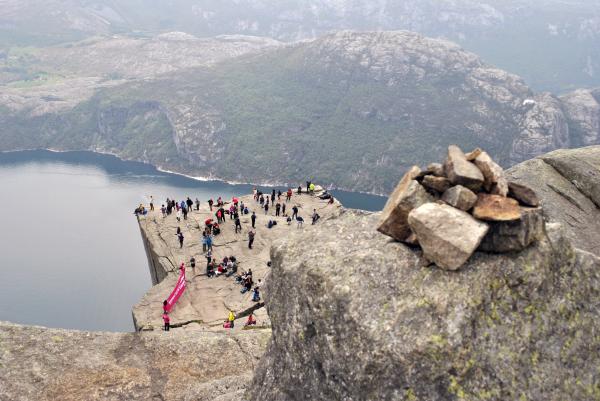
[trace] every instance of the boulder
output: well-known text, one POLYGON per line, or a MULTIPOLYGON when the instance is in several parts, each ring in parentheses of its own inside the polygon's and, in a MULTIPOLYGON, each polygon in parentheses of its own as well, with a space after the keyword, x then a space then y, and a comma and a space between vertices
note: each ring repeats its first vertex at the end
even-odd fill
POLYGON ((421 183, 425 187, 431 189, 441 194, 445 192, 451 185, 448 179, 444 177, 440 177, 432 175, 425 175, 421 183))
POLYGON ((431 163, 427 165, 427 171, 428 173, 438 177, 443 177, 445 176, 444 172, 444 168, 442 164, 440 163, 431 163))
POLYGON ((409 226, 415 234, 426 258, 434 263, 439 267, 446 270, 457 270, 466 262, 479 245, 488 230, 488 225, 475 219, 469 214, 445 204, 427 203, 411 211, 408 217, 409 226))
POLYGON ((443 193, 442 200, 451 206, 464 211, 468 211, 474 206, 478 199, 476 194, 467 188, 460 185, 457 185, 447 190, 443 193))
POLYGON ((481 152, 474 160, 475 165, 480 169, 484 177, 484 187, 486 191, 496 195, 507 196, 508 192, 508 183, 505 177, 503 169, 493 161, 491 157, 485 152, 481 152))
POLYGON ((511 221, 520 219, 521 215, 518 202, 514 199, 505 197, 499 195, 495 195, 480 193, 473 210, 473 216, 478 219, 489 221, 511 221))
POLYGON ((547 228, 547 235, 519 253, 496 254, 476 252, 461 270, 454 272, 423 266, 418 252, 401 243, 389 241, 374 229, 379 216, 347 212, 319 226, 318 241, 314 241, 314 233, 297 231, 275 243, 271 251, 272 269, 266 297, 273 333, 267 350, 258 365, 251 389, 245 394, 250 401, 415 400, 438 401, 463 400, 483 401, 534 400, 591 400, 597 384, 597 369, 600 364, 599 342, 600 324, 600 259, 591 254, 574 249, 559 230, 547 228), (333 272, 331 266, 344 266, 333 272))
POLYGON ((453 185, 462 185, 476 192, 480 189, 484 181, 483 174, 477 166, 467 160, 464 154, 460 148, 454 145, 448 146, 448 156, 444 166, 444 170, 445 174, 453 185))
POLYGON ((414 180, 421 172, 420 167, 414 166, 406 173, 390 196, 383 210, 379 224, 378 231, 399 241, 404 241, 410 236, 411 232, 408 222, 408 214, 415 208, 420 206, 425 203, 435 200, 418 182, 414 180))
POLYGON ((512 198, 516 199, 520 203, 526 206, 536 207, 539 206, 540 202, 538 197, 534 190, 525 185, 519 184, 515 182, 508 182, 509 191, 508 195, 512 198))
POLYGON ((478 249, 483 251, 500 253, 504 252, 521 251, 537 240, 541 239, 544 234, 544 219, 542 207, 521 207, 521 218, 515 221, 493 222, 489 223, 490 228, 480 245, 478 249))

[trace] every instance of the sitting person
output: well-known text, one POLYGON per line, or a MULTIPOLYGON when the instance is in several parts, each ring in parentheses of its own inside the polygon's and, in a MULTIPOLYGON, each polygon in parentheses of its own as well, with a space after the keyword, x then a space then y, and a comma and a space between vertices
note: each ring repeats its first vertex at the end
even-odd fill
POLYGON ((257 320, 254 318, 253 313, 250 313, 246 322, 245 325, 246 326, 256 325, 257 324, 257 320))
POLYGON ((316 209, 314 209, 312 217, 312 225, 313 225, 320 219, 320 215, 317 213, 316 209))
POLYGON ((286 220, 288 225, 291 225, 292 221, 292 219, 289 215, 286 220))
POLYGON ((213 235, 215 235, 215 236, 219 235, 221 231, 218 223, 214 223, 212 229, 213 235))
POLYGON ((270 229, 273 227, 274 223, 272 220, 269 220, 268 225, 267 223, 267 228, 270 229))
POLYGON ((304 219, 300 216, 297 216, 296 219, 297 223, 297 227, 299 228, 303 226, 304 219))
POLYGON ((320 194, 319 199, 324 200, 330 199, 332 197, 331 194, 330 194, 326 191, 321 195, 320 194))
POLYGON ((256 286, 253 291, 252 301, 254 302, 258 302, 260 301, 260 297, 259 288, 260 287, 256 286))
POLYGON ((214 258, 212 261, 207 264, 207 277, 211 278, 212 277, 215 275, 215 263, 214 258))
POLYGON ((217 270, 216 275, 217 277, 227 272, 227 271, 223 264, 219 264, 217 270))

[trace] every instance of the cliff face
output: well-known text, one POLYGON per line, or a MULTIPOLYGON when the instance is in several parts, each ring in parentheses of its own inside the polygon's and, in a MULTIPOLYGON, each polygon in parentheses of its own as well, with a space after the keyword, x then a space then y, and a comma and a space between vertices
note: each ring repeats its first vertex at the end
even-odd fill
POLYGON ((327 222, 321 229, 318 243, 298 235, 275 244, 272 249, 273 271, 268 290, 267 307, 274 327, 271 342, 257 370, 252 387, 252 400, 367 400, 403 399, 441 400, 594 399, 600 392, 595 376, 600 339, 597 335, 600 294, 600 259, 588 253, 574 249, 558 225, 549 224, 544 239, 520 253, 500 255, 477 253, 460 272, 447 272, 437 268, 425 267, 417 252, 376 232, 377 216, 348 212, 335 221, 327 222))
POLYGON ((269 337, 269 333, 263 330, 247 332, 242 335, 227 335, 223 333, 209 333, 194 331, 162 333, 117 333, 83 332, 16 325, 2 322, 0 326, 0 399, 8 401, 83 401, 109 400, 114 401, 182 400, 240 400, 269 337))
POLYGON ((562 223, 566 233, 576 247, 600 255, 600 198, 600 145, 572 150, 558 150, 527 161, 517 165, 508 170, 507 174, 510 179, 535 189, 543 204, 546 220, 562 223))

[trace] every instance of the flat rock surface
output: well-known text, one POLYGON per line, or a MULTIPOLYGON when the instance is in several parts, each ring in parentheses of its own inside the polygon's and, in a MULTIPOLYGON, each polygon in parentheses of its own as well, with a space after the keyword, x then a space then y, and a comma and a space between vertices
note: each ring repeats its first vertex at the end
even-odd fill
POLYGON ((253 371, 258 364, 270 336, 270 330, 250 330, 242 335, 197 331, 185 331, 130 333, 85 332, 17 325, 0 321, 0 401, 142 401, 209 400, 234 401, 242 400, 253 371))
POLYGON ((547 219, 562 223, 568 235, 572 239, 575 246, 584 250, 600 255, 600 210, 597 197, 594 190, 600 181, 596 180, 591 182, 585 177, 598 177, 600 173, 600 146, 592 146, 584 148, 558 151, 518 164, 505 172, 510 180, 526 185, 534 190, 540 199, 547 219))
MULTIPOLYGON (((133 309, 134 322, 137 330, 156 330, 162 328, 162 304, 175 286, 179 273, 177 268, 182 262, 186 263, 187 288, 170 314, 171 325, 184 327, 193 326, 223 330, 222 325, 231 309, 237 314, 257 305, 252 299, 252 292, 240 293, 242 287, 235 283, 234 277, 206 278, 206 259, 202 251, 201 236, 205 220, 210 217, 215 220, 216 207, 211 214, 207 203, 203 202, 199 210, 188 214, 188 219, 178 223, 174 213, 164 219, 159 211, 151 212, 145 217, 140 218, 140 226, 148 249, 151 255, 151 269, 155 270, 160 282, 151 289, 133 309), (185 238, 184 245, 181 250, 175 233, 177 227, 181 227, 185 238), (195 272, 188 264, 192 255, 197 260, 195 272)), ((260 279, 263 285, 270 270, 266 263, 270 260, 269 250, 273 240, 287 236, 296 231, 312 232, 325 220, 340 213, 342 208, 339 202, 329 205, 327 200, 305 194, 298 195, 294 192, 291 202, 286 202, 286 213, 291 215, 293 206, 298 205, 300 215, 306 220, 300 229, 295 222, 288 226, 285 217, 275 217, 275 208, 271 207, 267 216, 251 195, 238 198, 250 209, 250 214, 241 216, 242 232, 235 235, 233 220, 226 216, 226 223, 221 225, 222 233, 213 239, 213 256, 218 262, 226 256, 235 256, 239 263, 238 273, 252 268, 254 284, 260 279), (248 249, 248 232, 251 227, 250 215, 253 210, 257 213, 255 242, 252 250, 248 249), (314 208, 322 218, 315 226, 311 226, 311 217, 314 208), (270 219, 279 223, 270 230, 265 226, 270 219)), ((269 320, 264 307, 255 313, 259 326, 270 326, 269 320)), ((240 330, 244 320, 238 320, 234 331, 240 330)), ((285 204, 285 194, 280 201, 285 204)))
POLYGON ((473 216, 478 219, 486 221, 514 221, 520 219, 521 215, 518 202, 514 199, 505 197, 498 195, 492 195, 479 192, 477 201, 473 209, 473 216))

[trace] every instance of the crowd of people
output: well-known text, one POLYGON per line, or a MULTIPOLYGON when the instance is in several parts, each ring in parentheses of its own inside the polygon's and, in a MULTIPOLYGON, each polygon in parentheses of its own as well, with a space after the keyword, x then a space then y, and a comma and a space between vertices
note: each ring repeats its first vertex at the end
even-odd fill
MULTIPOLYGON (((233 276, 235 282, 241 286, 240 293, 250 293, 252 302, 259 303, 261 299, 260 290, 261 280, 255 283, 251 268, 238 274, 238 259, 234 256, 226 256, 219 260, 213 255, 213 246, 215 238, 221 235, 223 228, 228 220, 232 222, 235 235, 243 233, 241 217, 245 215, 250 215, 251 226, 247 230, 248 248, 252 250, 256 235, 257 214, 235 196, 230 202, 226 202, 219 196, 215 202, 212 198, 206 201, 212 217, 205 219, 200 240, 202 251, 206 259, 206 277, 210 279, 220 277, 228 278, 233 276)), ((253 198, 257 206, 267 215, 271 217, 266 224, 267 229, 273 229, 277 224, 277 218, 282 218, 289 226, 295 220, 298 229, 303 227, 304 219, 300 214, 300 207, 292 202, 294 191, 289 187, 286 192, 273 189, 268 194, 254 187, 253 192, 253 198)), ((200 202, 197 197, 194 201, 188 196, 185 200, 177 201, 167 198, 160 208, 160 213, 164 219, 174 214, 177 222, 187 221, 191 211, 200 211, 200 202)), ((143 216, 155 210, 154 198, 150 195, 149 210, 141 203, 134 211, 135 216, 143 216)), ((164 330, 168 331, 170 327, 170 319, 165 300, 163 311, 164 330)), ((227 328, 234 328, 235 313, 231 310, 223 326, 227 328)), ((176 234, 180 250, 184 245, 185 237, 180 227, 177 227, 176 234)), ((334 204, 334 198, 325 191, 318 196, 322 200, 328 200, 328 204, 334 204)), ((312 196, 315 191, 315 185, 308 181, 304 192, 312 196)), ((314 208, 310 219, 314 225, 322 218, 314 208)), ((251 312, 245 325, 256 325, 256 320, 251 312)), ((189 263, 194 272, 196 267, 196 259, 192 256, 189 263)), ((300 185, 296 191, 297 196, 303 193, 303 189, 300 185)))

